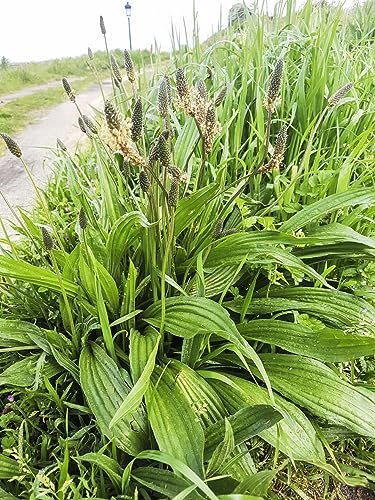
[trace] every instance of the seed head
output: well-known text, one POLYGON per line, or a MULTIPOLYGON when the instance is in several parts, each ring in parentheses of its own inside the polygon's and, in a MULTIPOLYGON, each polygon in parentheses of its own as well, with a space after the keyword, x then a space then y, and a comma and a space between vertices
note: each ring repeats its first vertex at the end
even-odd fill
POLYGON ((105 102, 104 112, 106 120, 108 127, 111 130, 115 130, 113 129, 119 130, 121 127, 121 118, 119 113, 115 106, 111 103, 111 101, 107 99, 105 102))
POLYGON ((227 86, 225 85, 218 94, 214 102, 215 106, 215 107, 219 107, 221 105, 225 98, 227 93, 227 86))
POLYGON ((101 32, 104 36, 106 34, 106 30, 104 22, 103 16, 100 16, 100 26, 101 32))
POLYGON ((163 135, 160 135, 158 142, 158 149, 160 162, 163 166, 167 168, 169 167, 171 163, 171 159, 170 150, 167 142, 163 135))
POLYGON ((345 97, 346 94, 350 91, 353 86, 354 85, 350 82, 348 83, 342 87, 328 99, 328 105, 329 107, 333 107, 337 105, 341 99, 345 97))
POLYGON ((150 152, 148 160, 150 164, 154 163, 159 160, 160 155, 159 154, 159 138, 158 138, 153 145, 150 150, 150 152))
POLYGON ((168 99, 168 105, 170 106, 172 103, 172 89, 170 79, 168 75, 165 75, 163 79, 164 80, 167 91, 168 99))
POLYGON ((221 237, 221 233, 222 235, 224 221, 222 219, 218 219, 215 225, 213 233, 213 237, 215 240, 221 237))
POLYGON ((112 54, 110 57, 111 67, 115 82, 118 87, 120 85, 122 81, 122 77, 121 73, 120 68, 114 56, 112 54))
POLYGON ((64 144, 58 137, 56 142, 57 144, 57 148, 62 150, 63 151, 67 152, 67 148, 65 144, 64 144))
POLYGON ((177 92, 181 100, 185 100, 184 99, 189 97, 189 88, 187 80, 184 72, 183 69, 179 68, 176 72, 176 86, 177 92))
POLYGON ((4 133, 0 133, 0 135, 3 139, 9 151, 15 156, 19 158, 23 157, 22 156, 22 152, 19 146, 18 145, 8 134, 4 133))
POLYGON ((149 191, 151 185, 149 177, 146 171, 142 169, 140 172, 139 176, 139 180, 140 186, 143 192, 146 193, 149 191))
POLYGON ((216 112, 214 104, 210 103, 207 109, 206 118, 203 130, 204 140, 206 151, 209 152, 212 150, 213 143, 216 135, 219 129, 216 118, 216 112))
POLYGON ((228 229, 227 229, 223 231, 222 232, 220 236, 221 237, 227 236, 238 232, 237 228, 230 228, 228 229))
POLYGON ((90 47, 88 47, 88 58, 91 60, 95 59, 94 58, 93 52, 92 51, 90 47))
POLYGON ((140 98, 138 98, 135 104, 132 115, 132 125, 131 129, 132 139, 135 142, 139 140, 141 138, 143 130, 143 116, 142 103, 140 98))
POLYGON ((286 149, 287 137, 288 137, 287 133, 287 129, 288 129, 287 125, 283 125, 280 130, 276 139, 274 150, 273 154, 270 160, 266 165, 262 166, 258 169, 258 173, 262 173, 269 172, 277 168, 279 168, 284 158, 285 153, 286 149))
POLYGON ((83 115, 83 120, 86 127, 92 134, 96 135, 98 132, 97 127, 95 123, 91 118, 86 115, 83 115))
POLYGON ((283 60, 281 57, 277 62, 272 73, 267 93, 265 99, 265 105, 267 110, 272 113, 275 109, 276 105, 279 95, 281 84, 283 69, 283 60))
POLYGON ((88 225, 88 221, 87 216, 85 211, 82 206, 79 212, 79 218, 78 216, 79 225, 82 230, 85 230, 88 225))
POLYGON ((179 198, 179 178, 177 177, 173 177, 171 183, 170 189, 168 195, 168 205, 173 208, 176 208, 179 198))
POLYGON ((51 251, 54 247, 54 242, 52 237, 50 233, 47 229, 47 228, 43 226, 41 230, 42 232, 43 243, 45 248, 47 251, 51 251))
POLYGON ((87 135, 88 135, 88 131, 84 122, 81 116, 78 119, 78 123, 81 130, 81 131, 87 135))
POLYGON ((201 79, 200 79, 197 84, 196 86, 198 97, 204 101, 207 101, 209 96, 208 97, 208 92, 205 84, 203 80, 201 79))
POLYGON ((123 161, 122 166, 122 170, 125 177, 128 177, 130 173, 130 166, 128 161, 124 158, 123 161))
POLYGON ((166 79, 164 77, 159 87, 158 96, 158 104, 159 112, 160 116, 164 118, 166 117, 168 113, 168 109, 170 102, 170 97, 168 92, 167 83, 166 79))
POLYGON ((62 84, 65 91, 67 95, 72 102, 75 102, 76 96, 75 98, 75 93, 73 89, 67 79, 64 77, 62 80, 62 84))
POLYGON ((125 49, 124 52, 124 59, 125 67, 128 78, 131 83, 135 83, 135 74, 134 65, 131 57, 129 52, 125 49))

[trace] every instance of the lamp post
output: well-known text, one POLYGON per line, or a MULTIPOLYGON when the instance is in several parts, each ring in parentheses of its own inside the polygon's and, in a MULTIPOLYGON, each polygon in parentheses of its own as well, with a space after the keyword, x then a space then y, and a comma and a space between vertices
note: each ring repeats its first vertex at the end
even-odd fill
POLYGON ((131 16, 131 6, 128 1, 125 6, 125 10, 128 21, 129 40, 130 51, 131 49, 132 51, 132 47, 131 30, 130 18, 131 16))

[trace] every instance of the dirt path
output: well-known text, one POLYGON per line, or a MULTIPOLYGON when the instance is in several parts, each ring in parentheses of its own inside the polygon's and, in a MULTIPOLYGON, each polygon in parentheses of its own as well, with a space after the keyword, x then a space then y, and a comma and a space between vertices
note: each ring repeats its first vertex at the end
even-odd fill
MULTIPOLYGON (((21 90, 4 95, 0 95, 0 107, 1 107, 17 99, 31 95, 35 93, 53 88, 61 87, 61 80, 57 80, 59 81, 54 81, 30 87, 25 88, 21 90)), ((85 79, 84 77, 75 77, 69 78, 69 82, 73 82, 85 79)))
MULTIPOLYGON (((37 184, 41 187, 45 186, 51 170, 53 154, 48 148, 56 148, 56 139, 60 138, 69 149, 75 147, 78 142, 85 140, 83 134, 77 124, 77 110, 72 102, 68 101, 50 110, 41 118, 28 126, 14 138, 21 148, 25 160, 32 172, 37 184)), ((0 156, 0 191, 14 210, 18 207, 29 208, 33 206, 35 194, 30 182, 18 158, 14 157, 7 151, 4 156, 0 156)), ((93 114, 91 107, 102 108, 103 104, 99 86, 95 85, 80 94, 77 99, 82 112, 89 115, 93 114)), ((14 220, 11 211, 2 197, 0 197, 0 217, 5 223, 7 229, 11 234, 9 219, 14 220)), ((111 88, 110 81, 105 81, 104 85, 105 91, 110 92, 111 88)), ((3 238, 3 231, 0 227, 0 238, 3 238)))

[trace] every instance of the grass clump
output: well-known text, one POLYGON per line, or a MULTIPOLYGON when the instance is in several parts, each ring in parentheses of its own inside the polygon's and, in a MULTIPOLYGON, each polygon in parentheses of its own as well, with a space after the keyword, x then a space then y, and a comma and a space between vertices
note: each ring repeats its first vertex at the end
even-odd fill
MULTIPOLYGON (((370 221, 375 199, 367 149, 371 143, 367 106, 347 136, 347 128, 367 99, 355 89, 370 90, 360 78, 344 97, 343 82, 322 68, 324 97, 299 107, 310 91, 317 62, 302 60, 292 47, 282 57, 284 69, 281 75, 278 23, 260 38, 266 22, 262 17, 248 20, 256 29, 233 34, 219 43, 226 56, 220 59, 214 47, 176 53, 177 66, 151 80, 147 88, 139 90, 131 54, 125 55, 131 89, 119 84, 96 117, 80 115, 79 92, 74 102, 83 133, 90 139, 90 149, 73 155, 61 145, 57 152, 55 178, 40 199, 36 219, 21 211, 17 230, 26 237, 17 245, 9 240, 0 259, 2 305, 0 375, 5 401, 1 424, 0 487, 22 499, 42 494, 56 498, 226 498, 230 495, 263 498, 306 498, 313 489, 322 498, 332 498, 332 481, 344 488, 371 486, 374 475, 375 402, 373 396, 375 336, 373 295, 363 287, 373 284, 372 271, 375 246, 370 221), (332 182, 309 181, 330 170, 332 182), (354 157, 343 137, 358 145, 354 157), (350 160, 346 189, 341 173, 350 160), (354 130, 362 135, 363 144, 353 137, 354 130), (302 96, 297 92, 300 82, 306 85, 302 96)), ((320 10, 313 15, 324 20, 312 47, 301 37, 317 58, 326 43, 325 30, 336 28, 337 11, 323 18, 320 10)), ((307 7, 292 19, 303 31, 317 29, 307 7)), ((336 55, 335 37, 343 34, 333 31, 326 62, 336 55)), ((355 68, 366 60, 366 47, 355 68)))

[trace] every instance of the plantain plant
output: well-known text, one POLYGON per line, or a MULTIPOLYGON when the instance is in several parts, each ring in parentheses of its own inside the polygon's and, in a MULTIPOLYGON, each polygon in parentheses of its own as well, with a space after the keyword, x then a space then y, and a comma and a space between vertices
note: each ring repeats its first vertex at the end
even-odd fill
MULTIPOLYGON (((41 398, 48 429, 53 429, 48 412, 58 415, 50 438, 56 459, 46 456, 46 429, 33 425, 21 406, 13 409, 18 430, 18 445, 11 441, 0 456, 0 482, 9 493, 37 496, 42 490, 53 498, 110 497, 121 498, 263 498, 272 493, 272 484, 283 484, 286 472, 300 462, 349 485, 366 485, 366 474, 335 456, 330 445, 337 437, 375 439, 375 403, 372 386, 362 380, 362 364, 375 354, 375 308, 371 302, 340 287, 340 271, 327 266, 334 260, 344 266, 374 259, 375 241, 352 228, 362 211, 349 209, 371 205, 375 200, 373 187, 360 185, 310 202, 287 218, 284 204, 278 220, 267 221, 265 214, 287 198, 289 191, 276 184, 271 198, 268 185, 289 165, 290 149, 305 136, 304 149, 297 171, 291 170, 290 184, 307 181, 317 135, 327 114, 333 116, 353 85, 333 89, 309 131, 295 129, 290 116, 278 117, 277 134, 273 134, 276 110, 289 108, 280 97, 288 54, 278 59, 263 92, 266 120, 250 122, 251 102, 247 107, 247 83, 236 89, 240 73, 231 85, 180 66, 146 90, 137 88, 137 77, 131 55, 125 50, 124 63, 129 82, 125 84, 117 60, 108 53, 115 88, 96 117, 82 115, 78 99, 66 78, 62 86, 77 109, 78 124, 90 143, 90 150, 74 157, 60 141, 57 152, 58 180, 44 194, 36 187, 40 202, 38 223, 21 211, 18 228, 35 250, 32 257, 26 243, 14 245, 0 257, 3 318, 0 322, 1 353, 14 353, 2 363, 1 385, 19 395, 39 416, 41 398), (38 465, 33 449, 23 452, 25 430, 42 442, 43 455, 38 465), (259 141, 250 162, 250 142, 242 134, 260 124, 259 141), (327 216, 347 210, 344 221, 327 216)), ((3 133, 8 149, 23 161, 21 147, 3 133)))

